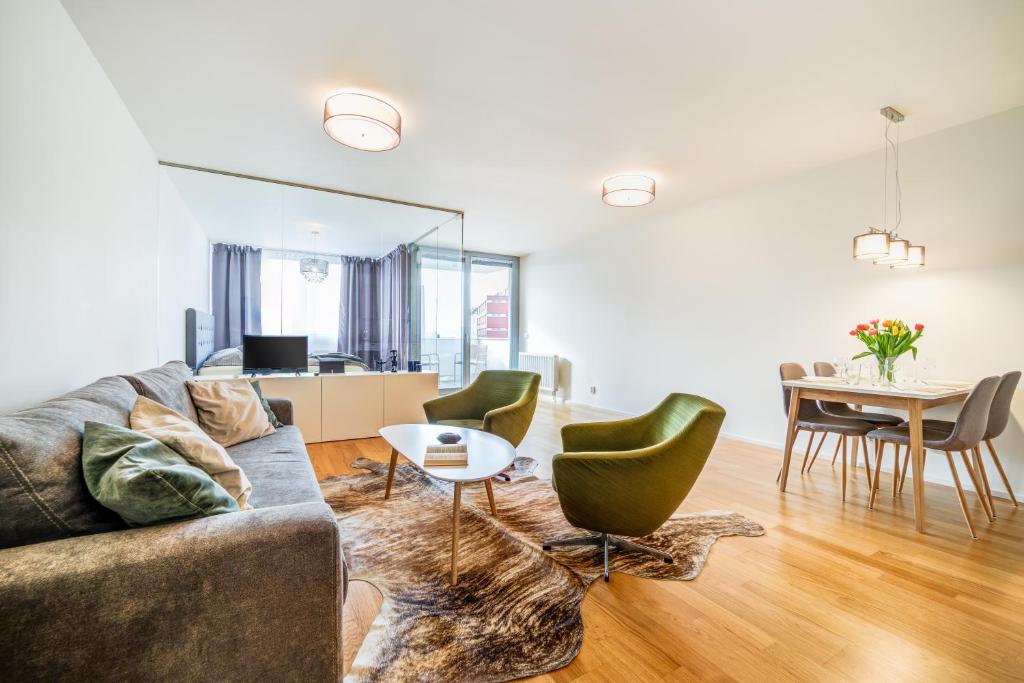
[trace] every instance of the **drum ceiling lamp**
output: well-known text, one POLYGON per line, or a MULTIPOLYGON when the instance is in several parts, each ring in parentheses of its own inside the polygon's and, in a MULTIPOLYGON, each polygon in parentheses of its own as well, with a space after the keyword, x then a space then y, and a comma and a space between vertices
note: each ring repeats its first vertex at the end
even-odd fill
POLYGON ((401 139, 401 117, 398 111, 390 104, 379 98, 356 92, 341 92, 330 96, 326 99, 324 107, 323 126, 328 136, 342 144, 359 150, 376 152, 389 150, 397 147, 401 139))
POLYGON ((633 207, 647 204, 655 200, 655 183, 654 179, 644 175, 634 174, 623 174, 604 179, 601 197, 606 204, 618 207, 633 207))
POLYGON ((866 232, 854 237, 853 244, 853 258, 861 260, 871 259, 875 265, 887 265, 892 268, 909 269, 924 267, 925 261, 925 248, 920 245, 914 245, 909 241, 900 237, 898 233, 902 218, 901 200, 902 196, 899 169, 899 127, 905 116, 900 112, 888 106, 879 111, 886 120, 884 135, 883 196, 882 206, 883 210, 882 223, 884 227, 888 214, 888 205, 889 159, 891 151, 894 163, 895 197, 895 222, 891 230, 869 227, 866 232), (890 127, 895 123, 897 128, 895 142, 890 137, 890 127))

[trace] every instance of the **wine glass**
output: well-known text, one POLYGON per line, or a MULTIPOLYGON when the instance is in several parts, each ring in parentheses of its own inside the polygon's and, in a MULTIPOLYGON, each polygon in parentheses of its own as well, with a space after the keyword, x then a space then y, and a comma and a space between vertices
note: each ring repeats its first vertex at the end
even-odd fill
POLYGON ((862 371, 862 364, 858 362, 853 362, 847 367, 846 377, 847 383, 853 385, 858 385, 860 382, 862 371))
POLYGON ((926 379, 930 377, 934 373, 935 363, 931 357, 918 357, 915 363, 915 369, 917 376, 918 382, 922 384, 927 384, 926 379))
POLYGON ((869 375, 871 380, 871 384, 876 387, 880 386, 881 382, 881 375, 880 370, 877 363, 869 363, 868 367, 869 369, 869 375))
POLYGON ((844 357, 837 357, 833 359, 832 364, 840 381, 845 381, 846 379, 848 367, 848 360, 844 357))

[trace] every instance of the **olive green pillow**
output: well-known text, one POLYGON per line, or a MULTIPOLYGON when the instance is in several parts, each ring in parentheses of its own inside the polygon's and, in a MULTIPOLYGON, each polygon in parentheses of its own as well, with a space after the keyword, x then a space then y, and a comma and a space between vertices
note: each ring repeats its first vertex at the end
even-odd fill
POLYGON ((126 428, 95 422, 85 422, 82 454, 84 478, 90 492, 99 503, 117 513, 131 526, 144 526, 213 515, 241 510, 236 500, 204 471, 190 464, 178 453, 154 438, 126 428))

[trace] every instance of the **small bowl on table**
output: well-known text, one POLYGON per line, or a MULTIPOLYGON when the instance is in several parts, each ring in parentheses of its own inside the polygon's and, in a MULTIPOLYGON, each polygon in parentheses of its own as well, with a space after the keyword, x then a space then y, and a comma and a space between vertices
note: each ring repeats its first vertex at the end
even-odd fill
POLYGON ((451 432, 445 432, 437 435, 437 440, 441 443, 447 445, 451 445, 456 444, 460 442, 462 438, 459 434, 451 432))

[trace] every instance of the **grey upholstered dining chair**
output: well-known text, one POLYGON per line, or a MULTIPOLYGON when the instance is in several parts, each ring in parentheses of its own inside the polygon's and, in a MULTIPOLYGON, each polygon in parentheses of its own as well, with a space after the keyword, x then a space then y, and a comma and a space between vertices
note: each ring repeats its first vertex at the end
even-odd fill
MULTIPOLYGON (((846 501, 847 477, 847 438, 853 438, 853 454, 852 463, 856 465, 858 443, 862 444, 866 455, 867 443, 864 437, 876 427, 868 421, 824 414, 813 400, 800 400, 796 426, 797 433, 804 431, 809 432, 808 441, 801 468, 801 473, 810 468, 808 462, 815 433, 838 434, 837 453, 841 444, 843 453, 842 470, 842 499, 846 501)), ((802 366, 796 363, 782 363, 779 369, 781 381, 798 380, 806 376, 806 372, 802 366)), ((783 386, 783 405, 785 413, 788 417, 790 405, 790 390, 783 386)), ((870 465, 865 457, 866 470, 869 488, 872 482, 870 465)), ((816 450, 813 459, 817 458, 816 450)))
MULTIPOLYGON (((1011 503, 1015 508, 1019 505, 992 441, 1004 432, 1009 422, 1012 399, 1022 376, 1021 371, 1012 371, 1001 376, 990 410, 986 431, 982 439, 986 445, 998 473, 1005 487, 1011 503)), ((973 450, 974 463, 988 500, 990 510, 995 517, 996 510, 979 443, 973 450)), ((926 428, 949 430, 953 429, 955 422, 929 419, 922 422, 926 428)))
MULTIPOLYGON (((983 508, 990 522, 994 519, 980 479, 967 454, 979 445, 988 428, 989 414, 1001 378, 995 376, 982 379, 973 389, 963 405, 957 419, 950 429, 936 427, 933 420, 932 425, 923 427, 923 444, 925 449, 944 452, 953 478, 961 508, 972 538, 977 538, 974 525, 968 507, 966 498, 952 454, 958 451, 983 508)), ((869 508, 873 508, 877 491, 882 447, 883 443, 893 443, 907 446, 909 458, 910 430, 909 424, 881 428, 870 432, 867 437, 876 441, 875 478, 871 486, 869 508)))
MULTIPOLYGON (((883 413, 858 411, 846 403, 818 401, 818 407, 824 414, 839 417, 844 417, 866 421, 877 427, 893 425, 898 425, 903 421, 900 417, 883 413)), ((818 361, 814 363, 814 376, 823 377, 835 377, 835 368, 831 363, 818 361)), ((836 445, 832 460, 834 465, 841 443, 841 439, 837 439, 836 445)), ((865 446, 864 451, 865 467, 870 471, 869 455, 865 446)), ((898 465, 900 446, 896 445, 895 461, 898 465)), ((823 433, 819 447, 815 451, 815 457, 827 435, 823 433)), ((807 464, 808 469, 812 468, 816 457, 807 464)), ((857 461, 856 453, 852 464, 856 468, 857 461)))

